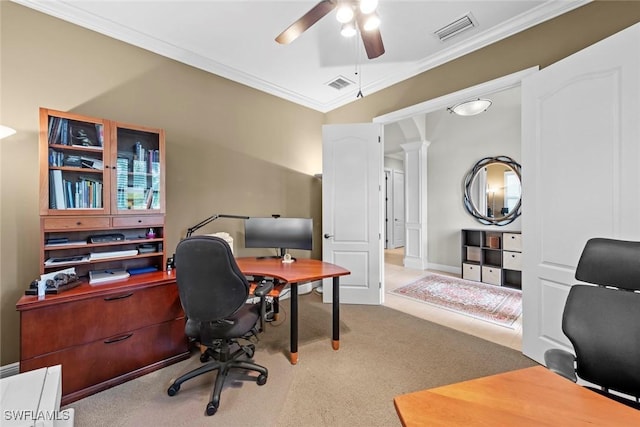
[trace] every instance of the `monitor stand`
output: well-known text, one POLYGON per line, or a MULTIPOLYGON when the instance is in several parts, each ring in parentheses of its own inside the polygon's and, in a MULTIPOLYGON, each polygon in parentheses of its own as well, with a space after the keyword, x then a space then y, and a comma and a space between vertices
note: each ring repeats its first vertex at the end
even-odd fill
POLYGON ((282 262, 285 263, 295 262, 296 258, 291 256, 288 252, 286 248, 279 248, 280 255, 274 256, 260 256, 255 258, 258 259, 282 259, 282 262))

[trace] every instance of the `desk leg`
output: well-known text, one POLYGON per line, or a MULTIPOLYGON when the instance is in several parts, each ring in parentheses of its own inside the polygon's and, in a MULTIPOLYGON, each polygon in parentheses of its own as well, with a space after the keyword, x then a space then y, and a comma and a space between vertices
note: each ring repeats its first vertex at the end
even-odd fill
POLYGON ((335 276, 337 277, 333 277, 333 335, 332 346, 335 351, 339 349, 339 293, 339 276, 335 276))
POLYGON ((290 360, 291 364, 297 364, 298 360, 298 288, 297 284, 290 284, 290 294, 291 292, 290 305, 291 316, 290 323, 290 360))

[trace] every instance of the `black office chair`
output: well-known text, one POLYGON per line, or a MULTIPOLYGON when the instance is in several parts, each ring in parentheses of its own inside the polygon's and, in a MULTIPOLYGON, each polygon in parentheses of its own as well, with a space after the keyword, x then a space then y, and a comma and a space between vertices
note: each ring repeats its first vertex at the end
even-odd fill
POLYGON ((597 285, 574 285, 570 290, 563 313, 562 330, 574 346, 575 355, 560 349, 550 349, 544 355, 545 363, 549 369, 575 382, 579 378, 601 387, 597 392, 640 410, 640 292, 640 242, 595 238, 587 242, 578 264, 575 276, 577 280, 597 285), (635 401, 610 393, 615 391, 635 397, 635 401))
POLYGON ((227 242, 220 238, 212 236, 193 236, 183 240, 177 245, 175 257, 176 276, 180 299, 187 318, 185 329, 186 335, 207 348, 200 356, 201 361, 209 363, 177 378, 168 389, 169 396, 175 395, 179 390, 182 383, 197 376, 214 370, 218 371, 211 399, 206 408, 206 415, 214 415, 219 407, 221 393, 225 379, 230 369, 239 368, 258 372, 257 385, 263 385, 267 382, 268 373, 267 369, 250 361, 254 354, 255 345, 248 341, 264 328, 265 296, 271 289, 271 284, 267 282, 254 291, 254 295, 260 297, 261 304, 246 304, 249 294, 250 285, 239 269, 227 242), (246 344, 240 344, 240 340, 244 340, 246 344))

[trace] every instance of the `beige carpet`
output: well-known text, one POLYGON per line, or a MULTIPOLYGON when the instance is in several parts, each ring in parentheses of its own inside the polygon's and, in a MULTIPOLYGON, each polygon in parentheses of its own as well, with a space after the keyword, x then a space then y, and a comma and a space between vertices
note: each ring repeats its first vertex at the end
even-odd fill
POLYGON ((400 394, 534 365, 532 361, 513 350, 382 306, 341 305, 341 349, 333 352, 330 344, 331 324, 331 305, 321 303, 321 297, 313 293, 300 297, 299 363, 293 367, 286 356, 289 340, 288 299, 281 304, 282 312, 279 321, 269 325, 258 344, 254 360, 270 369, 268 383, 261 388, 241 373, 229 375, 221 399, 220 410, 212 417, 206 417, 203 412, 209 399, 215 373, 185 382, 176 396, 170 397, 165 393, 171 379, 200 364, 196 354, 190 359, 68 405, 76 410, 76 426, 264 426, 400 426, 393 404, 393 397, 400 394))

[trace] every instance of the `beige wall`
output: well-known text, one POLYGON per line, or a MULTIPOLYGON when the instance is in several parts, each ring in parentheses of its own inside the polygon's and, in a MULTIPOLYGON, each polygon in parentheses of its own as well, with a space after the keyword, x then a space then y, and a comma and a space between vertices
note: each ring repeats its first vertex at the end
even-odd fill
MULTIPOLYGON (((3 0, 0 4, 1 22, 1 123, 13 126, 19 133, 0 142, 1 240, 0 258, 1 334, 1 366, 19 359, 19 317, 14 306, 30 282, 39 275, 38 260, 39 225, 38 208, 38 107, 44 107, 165 129, 167 153, 167 247, 172 250, 188 227, 215 213, 266 216, 276 213, 286 216, 313 217, 318 243, 321 224, 321 182, 312 175, 321 171, 321 126, 324 120, 323 114, 131 46, 3 0)), ((201 231, 229 231, 234 238, 236 248, 243 245, 242 220, 219 219, 201 231)), ((316 245, 313 256, 320 257, 320 245, 316 245)), ((46 336, 47 325, 43 325, 43 340, 46 336)))
MULTIPOLYGON (((557 19, 359 100, 325 115, 141 50, 12 3, 0 0, 0 122, 18 129, 18 134, 0 142, 0 366, 12 363, 19 359, 19 320, 15 305, 30 281, 38 276, 38 196, 37 113, 40 106, 155 127, 165 128, 167 137, 167 212, 168 246, 173 248, 188 226, 213 213, 245 214, 255 216, 276 213, 292 216, 312 216, 315 221, 316 242, 320 242, 321 183, 311 175, 321 171, 321 124, 326 123, 366 122, 377 116, 535 65, 545 66, 640 20, 640 2, 596 2, 557 19)), ((217 220, 207 231, 228 230, 236 240, 241 241, 241 224, 232 220, 217 220)), ((312 256, 319 257, 319 248, 317 244, 312 256)), ((43 340, 47 326, 43 324, 43 340)))

